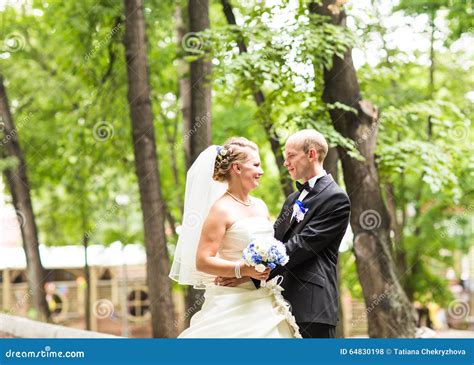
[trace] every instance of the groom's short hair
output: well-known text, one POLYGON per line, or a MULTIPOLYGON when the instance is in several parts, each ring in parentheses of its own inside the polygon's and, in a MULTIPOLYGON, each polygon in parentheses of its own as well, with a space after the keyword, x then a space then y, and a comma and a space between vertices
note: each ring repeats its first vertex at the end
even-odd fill
POLYGON ((297 132, 291 135, 289 139, 295 139, 299 142, 302 149, 306 154, 313 147, 318 153, 318 162, 322 164, 328 152, 328 144, 325 138, 322 134, 317 131, 313 129, 306 129, 297 132))

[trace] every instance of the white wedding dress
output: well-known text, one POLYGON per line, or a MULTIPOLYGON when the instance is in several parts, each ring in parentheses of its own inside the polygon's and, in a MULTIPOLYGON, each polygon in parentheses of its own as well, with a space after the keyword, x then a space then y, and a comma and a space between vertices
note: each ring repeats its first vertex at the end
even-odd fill
MULTIPOLYGON (((210 284, 205 287, 205 301, 201 310, 191 318, 190 327, 181 333, 178 338, 301 338, 298 327, 287 303, 284 300, 281 294, 282 289, 278 282, 282 277, 276 277, 266 283, 265 287, 257 289, 251 280, 236 287, 227 287, 210 284)), ((270 221, 264 217, 246 217, 238 220, 227 230, 217 256, 224 259, 234 261, 241 259, 244 248, 255 238, 263 236, 273 237, 273 227, 270 221)))

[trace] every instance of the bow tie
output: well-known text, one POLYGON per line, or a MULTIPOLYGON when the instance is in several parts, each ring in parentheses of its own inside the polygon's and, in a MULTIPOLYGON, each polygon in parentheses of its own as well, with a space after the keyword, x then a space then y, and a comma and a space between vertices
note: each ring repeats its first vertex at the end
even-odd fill
POLYGON ((302 184, 297 181, 296 184, 297 189, 301 192, 303 191, 303 189, 309 192, 311 189, 308 182, 306 182, 303 184, 302 184))

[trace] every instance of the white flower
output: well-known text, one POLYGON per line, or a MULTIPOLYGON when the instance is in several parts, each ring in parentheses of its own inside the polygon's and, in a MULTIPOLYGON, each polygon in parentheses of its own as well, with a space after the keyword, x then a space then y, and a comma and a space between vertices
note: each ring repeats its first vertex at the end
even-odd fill
POLYGON ((296 213, 296 219, 298 223, 302 221, 304 219, 305 215, 305 213, 304 213, 300 211, 296 213))
POLYGON ((266 266, 262 264, 259 264, 255 266, 255 269, 256 271, 261 273, 265 271, 266 267, 266 266))

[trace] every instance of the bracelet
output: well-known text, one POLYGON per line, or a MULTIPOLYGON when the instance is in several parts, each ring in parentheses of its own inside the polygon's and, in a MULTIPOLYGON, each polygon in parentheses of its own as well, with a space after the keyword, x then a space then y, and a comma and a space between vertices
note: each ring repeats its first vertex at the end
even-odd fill
POLYGON ((240 270, 241 266, 240 268, 240 262, 237 262, 235 266, 235 277, 238 279, 242 278, 240 270))

